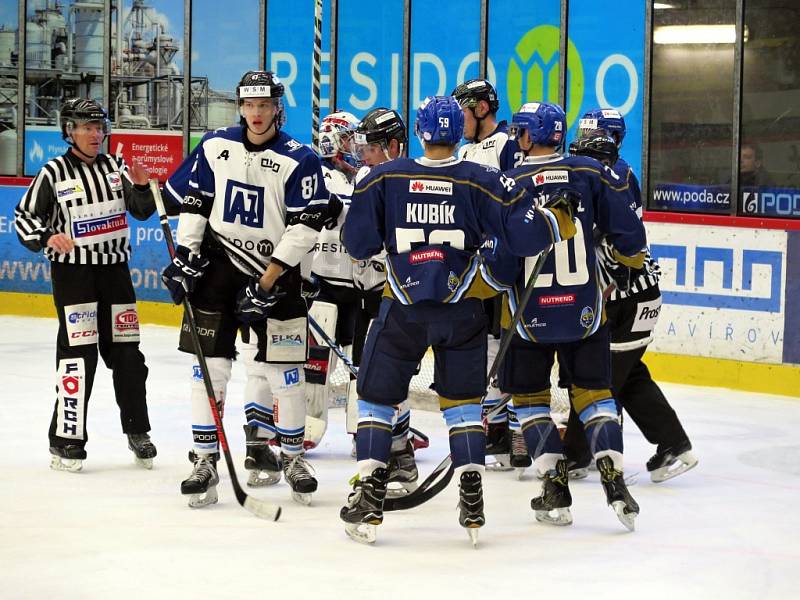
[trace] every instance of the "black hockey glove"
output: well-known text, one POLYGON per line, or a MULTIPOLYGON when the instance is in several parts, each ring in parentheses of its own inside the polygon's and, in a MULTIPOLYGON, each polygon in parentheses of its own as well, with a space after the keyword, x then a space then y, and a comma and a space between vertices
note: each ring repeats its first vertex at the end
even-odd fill
POLYGON ((161 278, 168 289, 174 304, 181 304, 187 294, 191 293, 208 265, 209 261, 198 254, 194 254, 186 246, 177 246, 172 261, 163 271, 161 278))
POLYGON ((307 300, 313 301, 320 294, 320 288, 319 281, 316 275, 312 274, 309 279, 303 278, 301 284, 301 296, 307 300))
POLYGON ((547 201, 545 202, 544 207, 553 210, 561 210, 568 214, 570 220, 572 220, 577 212, 581 202, 581 197, 580 193, 570 189, 564 188, 558 188, 549 194, 547 201))
POLYGON ((275 290, 267 292, 260 286, 258 278, 252 278, 248 284, 238 292, 236 307, 236 314, 238 319, 244 323, 251 323, 260 321, 267 318, 271 310, 286 293, 275 290))
POLYGON ((331 193, 329 197, 325 218, 323 222, 323 227, 329 230, 333 230, 337 226, 339 217, 343 209, 343 204, 336 194, 331 193))

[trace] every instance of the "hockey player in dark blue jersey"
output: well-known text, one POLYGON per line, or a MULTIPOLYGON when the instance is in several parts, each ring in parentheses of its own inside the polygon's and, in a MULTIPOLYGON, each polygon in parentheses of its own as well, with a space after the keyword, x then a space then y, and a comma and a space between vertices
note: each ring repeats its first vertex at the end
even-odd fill
MULTIPOLYGON (((610 327, 612 388, 616 399, 650 442, 657 445, 657 453, 646 462, 653 482, 661 482, 676 476, 696 466, 698 461, 692 451, 692 445, 677 415, 641 359, 651 341, 661 305, 661 295, 658 284, 660 273, 658 265, 647 252, 643 270, 633 272, 610 255, 609 244, 602 238, 597 247, 599 259, 598 264, 601 283, 607 290, 606 312, 610 327)), ((642 208, 641 195, 637 178, 628 164, 618 156, 626 131, 625 120, 616 109, 593 109, 582 116, 578 128, 578 139, 570 145, 570 153, 593 157, 612 168, 617 175, 631 187, 631 198, 637 212, 641 216, 642 208)), ((571 474, 582 475, 589 462, 589 452, 579 419, 572 411, 565 437, 571 474)))
MULTIPOLYGON (((533 464, 543 478, 542 494, 531 501, 537 520, 562 525, 571 523, 567 468, 563 445, 550 415, 550 374, 556 353, 562 368, 570 374, 572 404, 584 424, 591 451, 597 463, 608 501, 624 525, 632 530, 639 508, 626 488, 622 472, 622 435, 615 402, 610 389, 609 338, 603 308, 603 290, 597 281, 593 231, 595 227, 606 236, 616 259, 626 265, 641 268, 646 241, 643 225, 631 206, 627 183, 594 159, 582 156, 565 157, 560 153, 566 128, 565 114, 558 105, 547 103, 528 103, 513 116, 510 131, 527 155, 523 165, 505 174, 545 202, 552 191, 565 185, 580 192, 581 202, 576 214, 577 233, 569 242, 557 244, 545 263, 500 371, 501 391, 513 394, 513 402, 533 464)), ((526 259, 523 272, 509 298, 511 311, 515 310, 531 261, 526 259)))
POLYGON ((353 259, 369 257, 386 249, 387 283, 379 314, 370 331, 358 378, 359 418, 356 440, 359 478, 341 514, 349 535, 359 541, 375 541, 374 526, 381 523, 391 439, 391 421, 395 406, 404 400, 416 366, 430 346, 435 358, 434 384, 448 428, 453 465, 460 480, 459 522, 476 542, 478 528, 485 524, 481 482, 484 466, 485 436, 481 420, 480 399, 485 390, 487 323, 480 299, 486 287, 478 273, 478 251, 487 234, 498 235, 512 251, 527 257, 574 234, 573 206, 565 196, 539 208, 533 197, 494 168, 467 162, 453 156, 463 130, 463 113, 454 97, 428 97, 417 112, 416 131, 424 147, 425 157, 415 160, 401 158, 377 166, 356 185, 344 230, 344 242, 353 259))
MULTIPOLYGON (((205 136, 199 148, 179 218, 175 256, 162 275, 175 303, 180 303, 187 294, 196 314, 212 385, 223 402, 233 360, 236 355, 235 340, 239 322, 248 324, 258 339, 257 354, 248 366, 248 380, 260 381, 261 393, 246 405, 248 423, 265 451, 272 424, 267 417, 275 401, 274 424, 281 446, 282 470, 296 500, 307 503, 318 484, 303 456, 306 405, 303 390, 303 372, 307 343, 307 307, 300 293, 300 262, 314 244, 327 213, 328 199, 318 156, 282 131, 284 86, 272 72, 254 71, 244 74, 237 88, 242 125, 221 129, 205 136)), ((216 502, 216 431, 202 380, 195 377, 192 384, 194 472, 181 484, 181 492, 191 496, 190 507, 216 502)), ((271 459, 272 484, 279 480, 281 468, 274 456, 263 454, 271 459)), ((186 352, 195 351, 183 325, 180 349, 186 352)))

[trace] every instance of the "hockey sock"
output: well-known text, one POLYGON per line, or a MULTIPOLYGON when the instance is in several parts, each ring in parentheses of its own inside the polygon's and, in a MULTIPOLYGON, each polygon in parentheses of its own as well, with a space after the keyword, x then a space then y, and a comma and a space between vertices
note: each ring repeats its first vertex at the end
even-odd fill
POLYGON ((507 405, 508 421, 509 430, 519 432, 521 431, 521 427, 516 410, 513 405, 513 401, 507 405))
POLYGON ((486 438, 481 418, 481 407, 477 402, 473 404, 465 404, 454 406, 444 409, 443 414, 449 430, 449 441, 453 464, 456 469, 466 465, 485 465, 486 438))
POLYGON ((554 468, 557 461, 563 457, 564 450, 562 442, 557 429, 550 416, 549 395, 549 390, 536 394, 523 396, 519 398, 521 405, 514 408, 517 415, 529 454, 533 460, 533 465, 541 475, 554 468), (527 404, 527 402, 538 402, 538 403, 527 404))
MULTIPOLYGON (((193 365, 193 371, 191 387, 192 421, 193 447, 197 454, 212 454, 217 452, 217 431, 214 421, 200 367, 199 365, 193 365)), ((227 384, 231 375, 231 360, 226 358, 208 357, 206 361, 218 407, 221 417, 223 412, 227 384)))
POLYGON ((623 444, 622 431, 616 409, 616 403, 612 397, 607 399, 592 403, 580 412, 579 416, 585 427, 585 431, 590 450, 596 460, 607 455, 613 460, 615 469, 622 471, 623 465, 623 444))
POLYGON ((391 447, 393 451, 399 451, 405 449, 407 442, 410 424, 410 402, 406 399, 398 405, 392 430, 392 443, 391 447))
POLYGON ((257 437, 273 439, 276 434, 273 416, 273 400, 271 388, 266 373, 266 363, 259 363, 245 358, 245 367, 247 378, 244 393, 244 409, 247 424, 258 428, 257 437))
POLYGON ((385 467, 388 463, 392 441, 392 422, 395 411, 394 407, 358 399, 358 424, 356 436, 356 454, 360 477, 369 476, 376 467, 385 467))
POLYGON ((279 437, 282 454, 295 457, 303 452, 303 443, 305 435, 306 401, 303 388, 304 380, 303 368, 301 364, 272 364, 266 363, 266 371, 274 399, 273 413, 276 431, 279 437))

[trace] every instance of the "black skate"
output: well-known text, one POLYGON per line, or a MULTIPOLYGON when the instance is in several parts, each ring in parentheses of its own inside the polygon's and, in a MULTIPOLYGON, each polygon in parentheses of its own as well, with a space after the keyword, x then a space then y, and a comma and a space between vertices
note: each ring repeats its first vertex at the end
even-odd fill
POLYGON ((417 481, 419 476, 414 454, 413 444, 411 440, 407 440, 405 448, 399 451, 391 453, 387 468, 389 474, 387 484, 398 484, 393 487, 387 487, 387 497, 392 498, 400 497, 408 494, 414 491, 417 487, 417 481))
POLYGON ((312 493, 316 491, 319 484, 313 474, 313 470, 310 465, 305 459, 303 455, 289 456, 282 453, 281 457, 284 476, 292 491, 292 498, 299 503, 305 505, 310 505, 312 493))
POLYGON ((88 455, 82 446, 74 445, 66 445, 64 446, 52 446, 49 448, 51 455, 51 459, 50 468, 57 471, 78 472, 82 469, 82 463, 88 455))
POLYGON ((541 495, 531 500, 531 507, 535 512, 535 516, 538 521, 560 526, 570 525, 573 521, 570 508, 572 500, 568 485, 569 479, 567 461, 563 459, 557 461, 555 469, 548 471, 543 478, 541 495))
POLYGON ((669 448, 659 448, 655 455, 648 460, 646 469, 650 472, 651 480, 657 483, 662 482, 677 476, 693 468, 698 464, 698 460, 691 451, 692 447, 689 440, 669 448))
POLYGON ((622 524, 632 532, 635 528, 635 519, 639 512, 639 506, 628 491, 622 472, 615 469, 612 459, 607 455, 595 461, 597 466, 608 503, 614 510, 622 524))
POLYGON ((478 529, 485 524, 484 507, 482 488, 482 480, 481 473, 477 471, 467 471, 462 473, 460 477, 459 500, 459 524, 466 529, 472 543, 474 547, 477 547, 478 537, 478 529))
POLYGON ((246 457, 244 463, 245 469, 249 471, 248 486, 253 487, 261 487, 275 484, 281 480, 281 464, 278 458, 269 447, 269 440, 265 438, 257 438, 257 427, 244 425, 246 440, 246 457))
POLYGON ((489 423, 487 428, 486 437, 486 457, 492 456, 495 461, 486 463, 486 468, 493 471, 507 471, 513 469, 510 463, 511 441, 511 434, 507 422, 501 423, 489 423))
POLYGON ((201 508, 218 502, 218 497, 216 489, 219 479, 216 468, 216 455, 197 454, 190 450, 189 457, 194 464, 192 474, 181 483, 181 494, 190 495, 188 505, 192 508, 201 508))
POLYGON ((569 479, 583 479, 587 477, 591 463, 591 455, 586 456, 575 460, 568 460, 567 466, 568 472, 569 479))
POLYGON ((340 510, 340 518, 346 523, 345 530, 348 536, 360 543, 374 543, 376 539, 376 526, 381 524, 383 520, 383 505, 387 492, 387 482, 389 475, 387 469, 376 468, 371 475, 363 479, 356 479, 353 483, 353 491, 348 495, 347 505, 340 510))
POLYGON ((522 479, 525 469, 532 465, 532 460, 529 455, 524 436, 521 431, 511 431, 511 441, 510 466, 516 469, 518 479, 522 479))
POLYGON ((153 463, 153 459, 157 454, 157 450, 152 442, 148 433, 132 433, 127 435, 128 441, 128 447, 134 454, 136 463, 146 469, 152 469, 153 463))

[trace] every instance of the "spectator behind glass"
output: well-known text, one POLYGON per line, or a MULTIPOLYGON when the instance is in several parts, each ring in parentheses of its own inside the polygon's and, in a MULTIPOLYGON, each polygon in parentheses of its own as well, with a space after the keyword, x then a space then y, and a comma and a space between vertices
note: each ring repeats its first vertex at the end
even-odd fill
POLYGON ((772 179, 768 172, 763 168, 763 153, 760 147, 754 144, 745 143, 741 145, 740 164, 740 185, 743 187, 750 187, 769 186, 773 185, 772 179))

